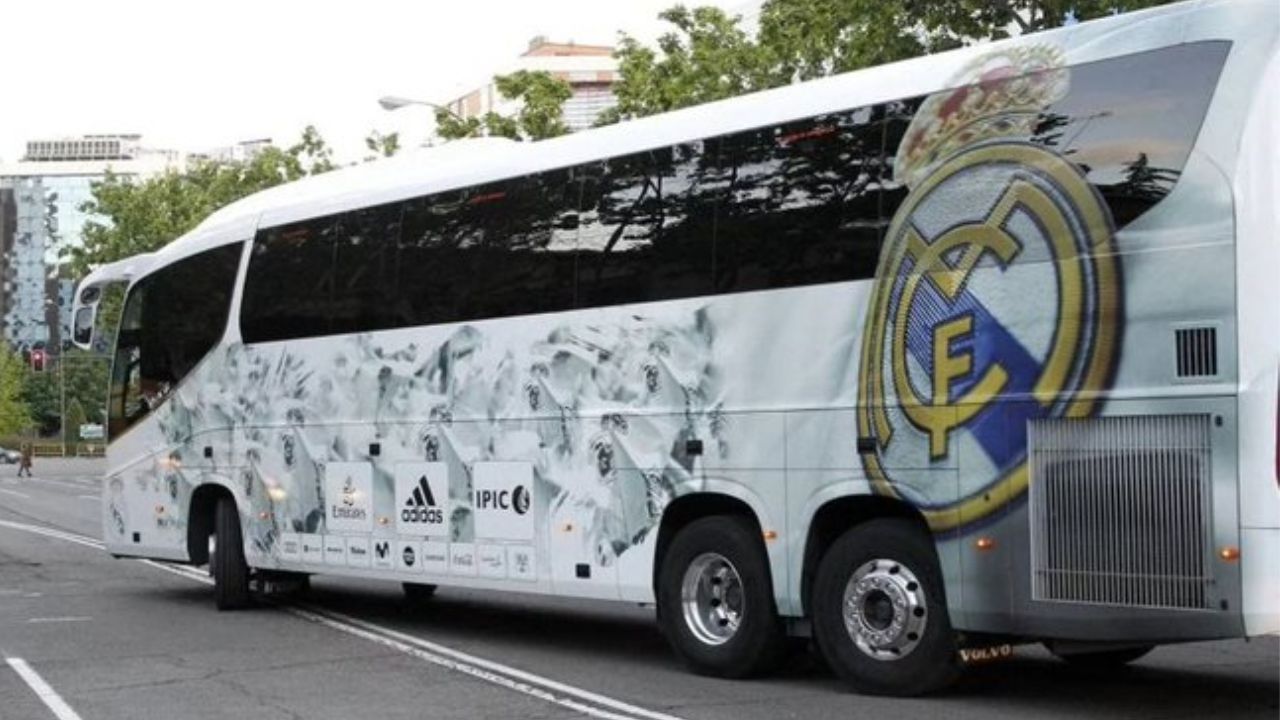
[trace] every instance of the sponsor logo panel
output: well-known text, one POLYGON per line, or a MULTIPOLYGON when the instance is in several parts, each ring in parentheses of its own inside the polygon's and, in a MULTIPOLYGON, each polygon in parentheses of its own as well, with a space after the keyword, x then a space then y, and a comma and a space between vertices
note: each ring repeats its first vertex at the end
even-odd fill
POLYGON ((533 547, 524 545, 512 545, 506 547, 508 576, 513 579, 525 581, 537 581, 536 558, 533 547))
POLYGON ((426 541, 422 543, 421 562, 423 571, 432 574, 446 574, 449 569, 449 544, 441 541, 426 541))
POLYGON ((325 564, 336 565, 347 565, 346 539, 340 536, 326 535, 323 540, 323 554, 325 564))
POLYGON ((325 486, 326 528, 331 531, 342 532, 371 532, 373 528, 372 497, 372 469, 370 464, 337 462, 325 465, 325 486))
POLYGON ((522 462, 498 462, 494 463, 477 463, 474 467, 474 487, 473 506, 475 514, 476 536, 480 538, 510 540, 533 540, 535 532, 532 464, 522 462))
POLYGON ((299 538, 302 560, 307 563, 314 564, 322 564, 324 560, 323 537, 315 534, 301 534, 299 538))
POLYGON ((448 464, 440 462, 411 462, 397 464, 395 468, 395 500, 397 512, 397 529, 400 534, 418 537, 448 538, 450 529, 448 499, 449 495, 448 464))
POLYGON ((452 574, 463 575, 477 575, 475 544, 457 543, 450 545, 449 569, 452 574))
POLYGON ((414 541, 406 541, 402 540, 396 542, 396 549, 397 567, 402 570, 417 573, 421 572, 421 543, 414 541))
POLYGON ((483 577, 490 578, 505 578, 507 573, 505 566, 506 554, 503 546, 495 545, 479 545, 477 555, 478 574, 483 577))
POLYGON ((301 542, 297 533, 281 533, 277 545, 279 555, 282 559, 291 560, 298 560, 301 556, 301 542))
POLYGON ((370 567, 371 563, 371 557, 370 552, 371 548, 369 539, 362 537, 348 537, 346 540, 348 565, 356 567, 370 567))
POLYGON ((373 568, 390 570, 396 567, 396 545, 394 541, 385 539, 376 539, 372 541, 371 553, 373 568))

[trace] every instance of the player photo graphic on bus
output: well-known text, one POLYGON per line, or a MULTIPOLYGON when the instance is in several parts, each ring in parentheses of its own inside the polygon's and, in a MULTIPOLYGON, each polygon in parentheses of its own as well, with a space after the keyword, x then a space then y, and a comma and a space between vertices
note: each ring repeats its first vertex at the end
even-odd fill
POLYGON ((1058 49, 1043 45, 1002 50, 966 66, 945 91, 927 97, 914 117, 895 158, 894 179, 911 189, 891 223, 880 261, 863 340, 859 388, 858 437, 874 439, 874 451, 860 453, 876 492, 903 496, 924 509, 935 532, 961 530, 1023 495, 1028 483, 1026 423, 1034 418, 1091 416, 1097 409, 1095 394, 1109 387, 1122 331, 1120 276, 1112 214, 1081 168, 1051 147, 1033 141, 1047 109, 1069 92, 1071 76, 1058 49), (895 477, 895 468, 955 467, 962 443, 966 462, 958 494, 950 483, 906 482, 895 477))

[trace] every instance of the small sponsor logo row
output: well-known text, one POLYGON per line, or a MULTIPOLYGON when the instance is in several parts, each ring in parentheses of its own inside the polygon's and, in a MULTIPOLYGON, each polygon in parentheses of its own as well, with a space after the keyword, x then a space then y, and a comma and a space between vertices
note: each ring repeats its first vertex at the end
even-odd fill
POLYGON ((429 540, 393 539, 306 534, 281 534, 279 542, 280 559, 308 564, 392 570, 404 572, 532 581, 537 579, 535 556, 533 546, 465 543, 453 543, 429 540))

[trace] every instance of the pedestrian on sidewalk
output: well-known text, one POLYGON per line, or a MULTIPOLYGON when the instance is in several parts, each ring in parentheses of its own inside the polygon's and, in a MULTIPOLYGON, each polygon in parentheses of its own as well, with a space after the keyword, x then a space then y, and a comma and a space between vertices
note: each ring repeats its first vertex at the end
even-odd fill
POLYGON ((25 471, 27 477, 32 477, 32 446, 28 443, 24 443, 21 447, 21 455, 18 473, 18 477, 21 477, 25 471))

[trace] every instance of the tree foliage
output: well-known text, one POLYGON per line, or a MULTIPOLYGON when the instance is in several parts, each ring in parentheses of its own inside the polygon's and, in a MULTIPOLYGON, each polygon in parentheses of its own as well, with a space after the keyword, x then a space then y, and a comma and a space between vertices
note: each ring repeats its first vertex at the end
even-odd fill
POLYGON ((31 426, 32 422, 28 406, 23 396, 23 386, 25 367, 21 356, 7 348, 0 351, 0 435, 10 435, 26 429, 31 426))
POLYGON ((369 162, 384 157, 392 157, 401 149, 399 133, 384 134, 376 130, 370 133, 365 139, 365 145, 371 154, 365 157, 365 161, 369 162))
POLYGON ((437 135, 448 140, 483 136, 504 137, 516 140, 541 140, 566 134, 570 131, 563 118, 563 105, 573 95, 569 83, 544 71, 530 71, 522 70, 511 74, 494 76, 495 85, 502 99, 519 102, 519 108, 513 116, 507 116, 491 111, 479 117, 463 118, 444 108, 436 108, 437 135))
POLYGON ((744 29, 740 18, 713 7, 674 7, 659 14, 672 27, 651 47, 623 33, 617 54, 620 64, 620 80, 614 89, 619 104, 600 118, 603 124, 645 116, 779 86, 968 45, 973 43, 1052 28, 1073 20, 1082 20, 1165 4, 1173 0, 766 0, 762 5, 758 31, 754 35, 744 29))
POLYGON ((73 434, 78 432, 79 425, 85 422, 105 423, 110 361, 108 356, 70 350, 44 371, 36 372, 18 364, 21 371, 19 396, 28 411, 29 421, 41 436, 56 436, 62 426, 61 415, 63 407, 65 382, 65 400, 68 411, 67 430, 73 434), (79 417, 71 417, 72 408, 78 408, 79 417))

